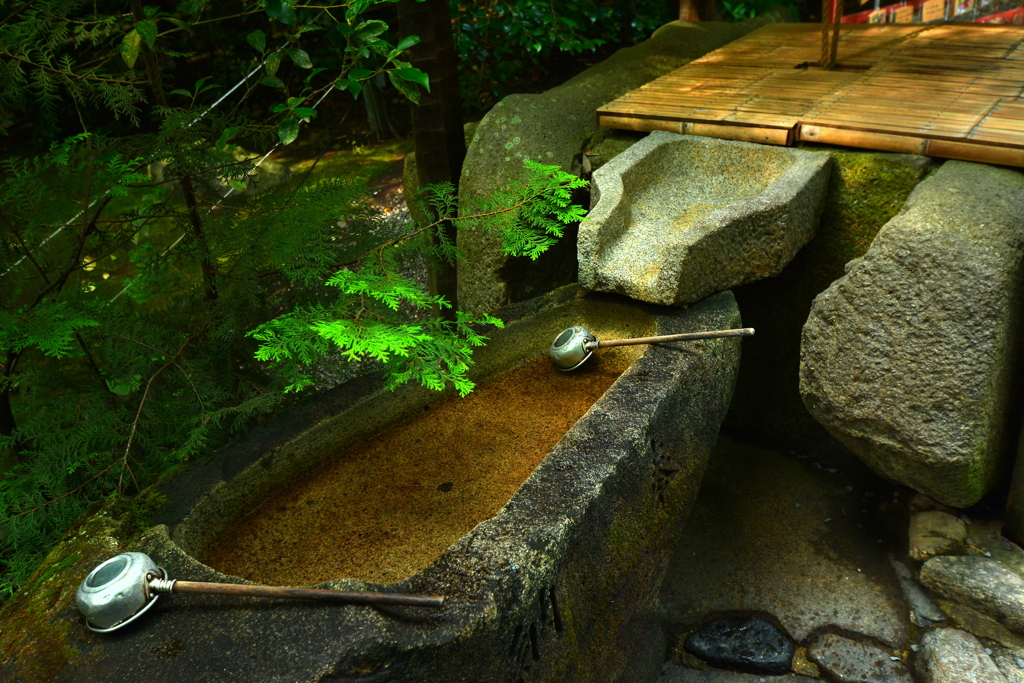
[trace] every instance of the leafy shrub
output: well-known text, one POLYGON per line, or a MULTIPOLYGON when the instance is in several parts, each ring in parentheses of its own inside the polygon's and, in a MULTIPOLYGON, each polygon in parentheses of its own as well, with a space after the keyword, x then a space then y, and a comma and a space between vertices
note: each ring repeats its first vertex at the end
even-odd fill
MULTIPOLYGON (((392 386, 415 379, 435 389, 451 384, 464 394, 471 347, 485 341, 472 322, 497 323, 492 317, 416 322, 396 313, 403 300, 421 308, 446 303, 421 291, 397 272, 404 253, 451 261, 459 256, 440 228, 456 207, 452 187, 433 188, 432 219, 399 232, 365 202, 365 190, 343 179, 288 183, 263 192, 253 175, 261 154, 237 154, 236 145, 267 151, 293 142, 316 115, 318 101, 336 91, 357 95, 363 82, 385 72, 399 91, 415 100, 427 77, 399 58, 415 39, 389 44, 386 23, 361 17, 376 0, 351 0, 326 7, 265 0, 234 15, 219 15, 200 0, 184 0, 173 13, 137 2, 128 16, 120 3, 73 0, 25 2, 0 21, 0 124, 36 111, 55 120, 71 110, 85 132, 57 142, 33 160, 7 159, 0 178, 0 448, 10 462, 0 481, 0 596, 12 594, 67 526, 91 504, 107 496, 136 495, 177 464, 222 443, 262 414, 288 405, 288 392, 311 386, 311 368, 331 356, 380 359, 392 375, 392 386), (193 35, 212 23, 248 20, 263 17, 262 29, 245 24, 243 72, 238 97, 222 111, 213 106, 220 93, 212 76, 190 81, 177 77, 172 64, 192 57, 193 35), (317 31, 334 33, 344 46, 323 63, 302 38, 317 31), (258 121, 241 114, 262 90, 273 103, 258 121), (379 57, 375 71, 359 67, 371 52, 379 57)), ((580 220, 581 210, 568 204, 569 190, 583 181, 535 164, 525 180, 481 204, 478 214, 454 220, 467 228, 500 230, 509 251, 534 257, 560 235, 562 223, 580 220)))
POLYGON ((630 45, 646 39, 655 28, 670 20, 664 0, 636 0, 627 3, 597 0, 566 0, 555 3, 541 3, 528 0, 485 0, 478 2, 463 2, 452 0, 453 34, 462 69, 463 100, 468 109, 484 111, 495 101, 508 94, 510 85, 528 75, 548 73, 553 63, 571 56, 594 52, 604 45, 630 45))

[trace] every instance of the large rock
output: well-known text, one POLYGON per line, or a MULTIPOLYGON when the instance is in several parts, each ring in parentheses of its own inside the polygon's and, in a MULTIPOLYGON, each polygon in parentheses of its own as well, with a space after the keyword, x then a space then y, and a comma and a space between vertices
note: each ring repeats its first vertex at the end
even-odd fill
POLYGON ((828 674, 829 678, 840 683, 913 683, 913 679, 905 664, 887 650, 865 640, 856 640, 834 633, 826 633, 814 638, 809 649, 809 658, 828 674))
MULTIPOLYGON (((482 521, 447 548, 427 568, 388 586, 342 577, 321 584, 327 588, 445 595, 444 609, 328 605, 311 601, 266 601, 186 594, 167 596, 136 623, 108 636, 87 631, 73 604, 76 586, 97 562, 125 549, 146 552, 174 578, 242 583, 199 562, 194 548, 214 542, 291 477, 304 476, 350 441, 369 437, 405 415, 418 414, 448 397, 409 384, 389 394, 369 375, 324 396, 328 406, 288 415, 257 430, 237 447, 228 447, 194 463, 161 483, 170 500, 140 537, 129 535, 126 518, 147 520, 145 512, 102 510, 73 527, 19 594, 0 611, 0 654, 4 681, 219 681, 381 681, 467 683, 648 681, 658 676, 665 650, 656 602, 670 547, 695 496, 729 398, 739 361, 740 339, 648 347, 561 440, 494 517, 482 521)), ((487 333, 492 340, 474 355, 479 380, 537 356, 570 321, 625 332, 674 333, 741 325, 734 298, 726 292, 683 310, 662 309, 570 287, 502 311, 507 327, 487 333)))
POLYGON ((962 603, 996 619, 1008 628, 1019 633, 1024 633, 1024 579, 996 560, 976 555, 966 556, 940 556, 931 558, 922 565, 920 579, 925 586, 939 594, 962 603))
POLYGON ((829 156, 772 146, 655 131, 594 173, 592 184, 592 208, 587 222, 580 226, 578 239, 579 281, 582 286, 598 291, 618 292, 639 300, 666 305, 686 305, 713 293, 776 275, 813 236, 821 216, 831 164, 829 156))
MULTIPOLYGON (((746 34, 773 21, 786 20, 783 12, 737 23, 715 22, 673 22, 662 27, 648 40, 635 47, 626 48, 560 86, 541 94, 511 95, 500 102, 483 118, 470 143, 460 181, 460 196, 477 197, 488 196, 524 174, 524 158, 561 167, 565 171, 580 173, 584 153, 612 132, 596 125, 596 109, 620 96, 746 34)), ((458 246, 470 261, 459 266, 459 307, 474 313, 493 311, 509 302, 526 299, 541 292, 577 279, 575 231, 571 230, 554 248, 534 262, 527 258, 508 258, 503 252, 497 235, 472 231, 459 234, 458 246)))
POLYGON ((917 662, 917 669, 926 683, 1008 683, 1006 679, 989 656, 977 638, 966 632, 958 629, 940 628, 927 631, 922 638, 919 658, 917 662))
POLYGON ((789 672, 794 653, 794 644, 772 624, 761 619, 746 617, 728 617, 707 624, 686 639, 684 646, 686 652, 718 668, 742 672, 772 675, 783 675, 789 672))
POLYGON ((800 341, 802 328, 808 316, 813 299, 843 274, 845 263, 864 254, 880 228, 900 210, 905 201, 933 164, 927 157, 829 148, 833 163, 824 210, 815 237, 802 248, 778 276, 749 283, 733 290, 744 316, 744 323, 756 329, 758 334, 744 341, 744 360, 726 424, 760 442, 804 453, 852 456, 809 414, 799 394, 800 341))
POLYGON ((803 330, 799 390, 810 413, 879 475, 906 484, 952 507, 969 507, 995 484, 1004 454, 1011 387, 1018 357, 1018 327, 1022 302, 1024 227, 1024 175, 1016 171, 951 160, 916 188, 901 213, 882 228, 864 257, 847 264, 847 273, 816 298, 803 330))

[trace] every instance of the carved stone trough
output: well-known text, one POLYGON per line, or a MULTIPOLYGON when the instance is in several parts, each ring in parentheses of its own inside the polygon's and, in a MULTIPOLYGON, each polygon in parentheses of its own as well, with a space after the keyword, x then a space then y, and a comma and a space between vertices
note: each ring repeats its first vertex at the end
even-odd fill
POLYGON ((816 231, 823 207, 832 161, 828 154, 655 131, 597 170, 592 179, 592 212, 580 227, 578 240, 579 284, 595 291, 618 292, 639 300, 666 305, 684 305, 755 280, 777 275, 816 231))
MULTIPOLYGON (((693 501, 730 398, 739 362, 739 338, 611 349, 592 360, 596 372, 624 370, 557 442, 496 509, 463 529, 450 521, 452 538, 414 567, 392 559, 357 570, 367 576, 391 576, 385 581, 354 578, 329 564, 348 561, 346 540, 322 537, 313 522, 296 530, 315 539, 303 561, 270 550, 238 574, 222 573, 200 560, 219 555, 214 564, 232 563, 224 544, 240 543, 237 553, 256 552, 257 515, 267 507, 288 511, 287 492, 299 479, 315 482, 351 445, 375 439, 461 398, 411 386, 384 392, 380 377, 361 378, 330 392, 162 481, 168 499, 147 531, 130 538, 123 517, 105 507, 77 524, 0 618, 8 654, 4 680, 144 681, 150 683, 190 681, 565 682, 573 683, 648 680, 657 676, 665 654, 656 605, 669 549, 693 501), (76 585, 98 561, 126 549, 146 552, 175 579, 240 583, 267 570, 278 585, 302 584, 312 564, 320 587, 443 595, 444 608, 343 606, 311 602, 181 594, 166 597, 139 620, 110 635, 88 632, 72 604, 76 585)), ((489 379, 538 357, 561 329, 578 323, 607 338, 741 327, 732 293, 717 294, 684 310, 661 308, 570 286, 499 312, 508 327, 490 332, 491 343, 476 352, 475 380, 483 392, 489 379)), ((455 466, 440 485, 426 473, 420 488, 437 497, 432 511, 465 486, 455 466)), ((382 465, 370 478, 409 487, 408 478, 382 465)), ((320 509, 344 525, 358 510, 320 509)), ((480 447, 508 421, 499 420, 478 433, 480 447)), ((576 373, 560 373, 546 366, 571 393, 576 373)), ((422 460, 446 455, 434 444, 422 444, 422 460)), ((377 533, 369 545, 386 545, 394 527, 377 533)), ((406 494, 401 489, 386 507, 402 508, 406 494)), ((296 506, 317 507, 301 493, 296 506)))

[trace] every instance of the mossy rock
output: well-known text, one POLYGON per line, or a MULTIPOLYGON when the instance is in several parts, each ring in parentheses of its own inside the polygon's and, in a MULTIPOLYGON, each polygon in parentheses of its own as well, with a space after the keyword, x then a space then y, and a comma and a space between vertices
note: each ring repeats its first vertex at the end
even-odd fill
MULTIPOLYGON (((515 94, 505 98, 486 114, 471 138, 460 181, 460 199, 485 197, 524 175, 524 159, 561 167, 563 171, 583 175, 583 157, 613 132, 597 125, 595 109, 627 93, 769 23, 788 20, 782 12, 740 22, 672 22, 656 30, 651 38, 636 46, 620 50, 611 57, 559 86, 541 94, 515 94)), ((499 235, 483 231, 467 231, 459 234, 458 245, 469 261, 459 267, 459 302, 462 309, 473 313, 492 312, 509 303, 524 300, 577 280, 576 229, 567 229, 560 243, 534 261, 526 257, 509 257, 503 252, 499 235)), ((573 200, 589 204, 589 197, 581 196, 573 200)))
POLYGON ((745 326, 756 328, 757 334, 743 343, 744 356, 735 394, 724 425, 757 440, 783 448, 802 451, 847 452, 807 411, 799 394, 800 336, 814 298, 844 274, 846 263, 863 255, 882 226, 900 211, 909 194, 937 163, 923 156, 842 150, 807 146, 832 155, 835 161, 825 202, 825 209, 815 237, 793 258, 780 275, 734 289, 745 326))
POLYGON ((132 500, 124 499, 95 505, 65 532, 64 536, 11 600, 0 610, 0 679, 40 683, 54 681, 71 662, 87 657, 80 638, 81 618, 75 605, 75 590, 82 579, 101 562, 129 549, 146 530, 148 517, 167 499, 152 489, 132 500), (4 673, 10 663, 18 666, 17 678, 8 679, 4 673))

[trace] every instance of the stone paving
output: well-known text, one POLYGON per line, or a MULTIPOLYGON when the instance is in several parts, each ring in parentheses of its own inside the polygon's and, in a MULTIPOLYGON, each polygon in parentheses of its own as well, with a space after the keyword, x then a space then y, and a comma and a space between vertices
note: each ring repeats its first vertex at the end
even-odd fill
POLYGON ((1001 521, 981 506, 964 512, 944 507, 908 488, 882 482, 851 454, 827 457, 765 449, 722 434, 671 563, 660 600, 670 653, 657 683, 793 683, 820 680, 843 683, 1024 683, 1024 641, 1018 616, 1024 609, 1024 551, 999 535, 1001 521), (734 631, 721 639, 717 652, 706 636, 714 623, 738 623, 738 618, 752 618, 777 628, 788 642, 780 645, 771 628, 750 627, 750 633, 764 633, 764 643, 737 643, 734 631), (764 653, 765 661, 790 656, 785 676, 750 669, 750 652, 764 653))

